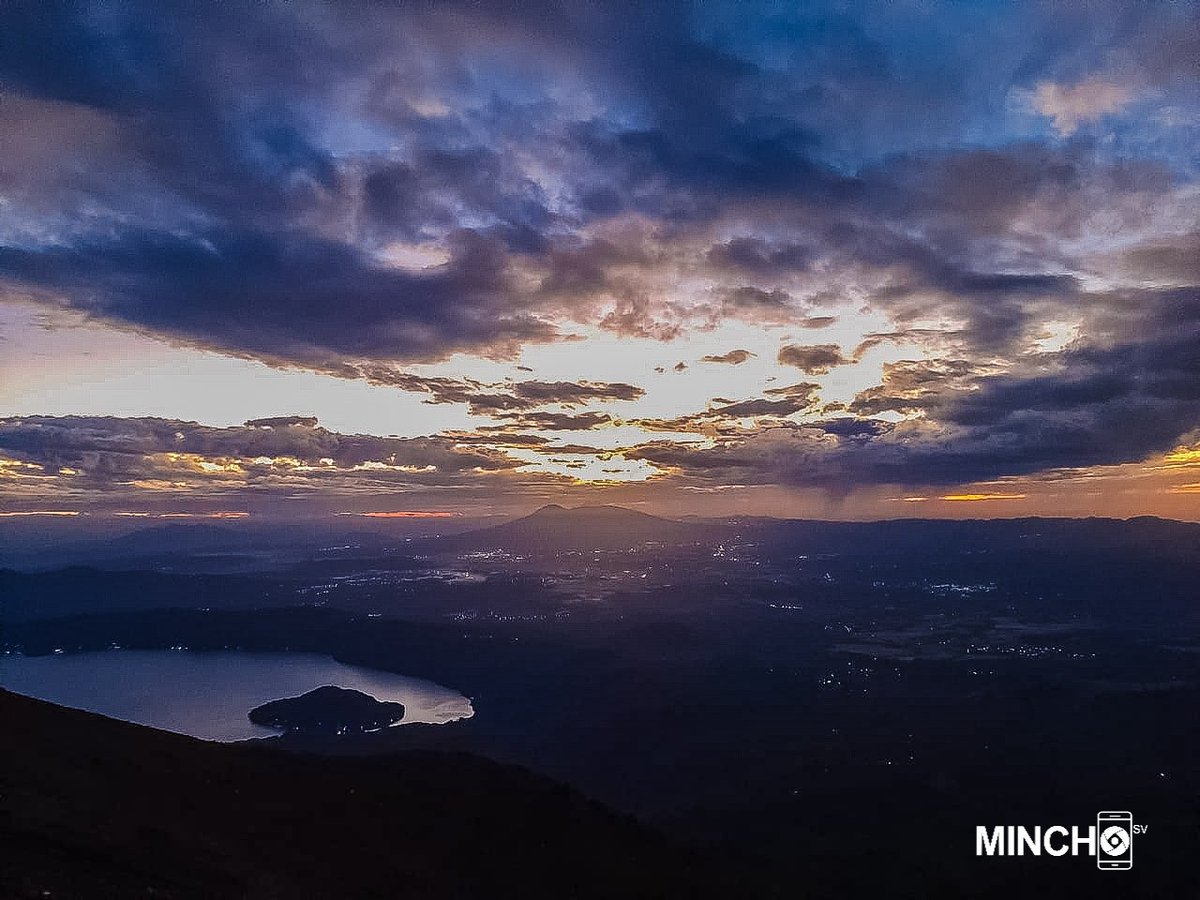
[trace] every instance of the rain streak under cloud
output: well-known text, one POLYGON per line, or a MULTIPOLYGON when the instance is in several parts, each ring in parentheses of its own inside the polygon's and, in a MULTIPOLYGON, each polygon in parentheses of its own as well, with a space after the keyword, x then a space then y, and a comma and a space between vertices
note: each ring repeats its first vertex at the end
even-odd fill
POLYGON ((6 4, 0 14, 0 504, 6 514, 470 513, 520 510, 551 499, 643 504, 654 511, 852 517, 916 515, 1143 514, 1200 519, 1200 20, 1192 3, 1106 4, 693 4, 525 3, 350 6, 308 3, 6 4))

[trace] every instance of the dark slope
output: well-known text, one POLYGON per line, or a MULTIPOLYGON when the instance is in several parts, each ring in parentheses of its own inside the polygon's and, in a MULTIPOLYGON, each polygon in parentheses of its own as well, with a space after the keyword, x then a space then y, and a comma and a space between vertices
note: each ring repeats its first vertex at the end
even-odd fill
POLYGON ((464 755, 417 752, 353 759, 304 756, 266 748, 208 744, 0 692, 0 897, 334 898, 377 897, 681 897, 709 895, 694 862, 642 827, 527 771, 464 755))
POLYGON ((950 553, 993 553, 1047 549, 1057 552, 1101 551, 1106 553, 1155 552, 1186 559, 1200 551, 1200 524, 1150 517, 1128 519, 1027 517, 1007 519, 899 519, 864 522, 771 519, 727 520, 725 524, 773 551, 846 554, 858 556, 892 554, 944 555, 950 553))
POLYGON ((56 538, 48 533, 44 539, 22 549, 21 542, 15 541, 0 552, 0 557, 7 567, 36 569, 72 565, 112 563, 122 568, 132 568, 170 555, 177 559, 183 555, 238 551, 246 548, 245 530, 206 522, 174 522, 138 529, 111 538, 99 533, 77 535, 73 540, 67 535, 56 538))

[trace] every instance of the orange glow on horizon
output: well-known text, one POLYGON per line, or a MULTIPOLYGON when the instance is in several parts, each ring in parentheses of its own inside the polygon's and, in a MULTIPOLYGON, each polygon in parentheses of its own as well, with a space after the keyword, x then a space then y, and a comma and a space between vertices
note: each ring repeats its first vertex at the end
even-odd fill
POLYGON ((79 511, 55 510, 34 510, 32 511, 6 511, 0 512, 0 518, 31 517, 76 517, 84 514, 79 511))
POLYGON ((438 518, 447 518, 456 517, 456 513, 448 511, 379 511, 377 512, 345 512, 337 513, 338 516, 351 516, 388 519, 393 518, 403 519, 438 518))
POLYGON ((117 517, 130 518, 181 519, 241 519, 250 517, 250 513, 246 511, 221 511, 206 513, 176 512, 158 513, 138 511, 120 511, 112 514, 117 517))
POLYGON ((938 500, 956 502, 972 502, 998 500, 1022 500, 1026 499, 1027 495, 1023 493, 966 493, 962 494, 954 494, 944 495, 938 498, 938 500))
POLYGON ((1180 447, 1164 456, 1164 462, 1175 464, 1200 464, 1200 448, 1194 448, 1180 447))

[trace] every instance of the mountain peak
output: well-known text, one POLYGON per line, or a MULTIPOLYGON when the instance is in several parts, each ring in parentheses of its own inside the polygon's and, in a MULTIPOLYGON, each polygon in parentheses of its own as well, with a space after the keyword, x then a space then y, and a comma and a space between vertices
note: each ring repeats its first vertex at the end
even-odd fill
POLYGON ((558 551, 564 549, 627 549, 647 542, 691 538, 696 526, 658 517, 644 512, 613 505, 586 505, 568 507, 558 504, 548 504, 527 515, 505 523, 455 537, 454 542, 466 546, 505 546, 520 551, 558 551))
POLYGON ((649 514, 616 505, 583 505, 572 507, 565 507, 559 504, 549 504, 538 508, 525 519, 537 519, 551 517, 567 518, 575 520, 618 519, 633 519, 644 520, 658 518, 649 514))

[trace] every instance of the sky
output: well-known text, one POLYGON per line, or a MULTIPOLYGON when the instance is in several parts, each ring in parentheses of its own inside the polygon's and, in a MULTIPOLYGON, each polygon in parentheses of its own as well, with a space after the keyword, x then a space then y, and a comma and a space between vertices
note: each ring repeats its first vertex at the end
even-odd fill
POLYGON ((671 515, 762 515, 848 519, 919 516, 1154 515, 1200 520, 1200 4, 1192 2, 727 2, 63 3, 13 1, 0 6, 0 517, 303 516, 393 513, 468 516, 521 513, 544 503, 615 503, 671 515))

